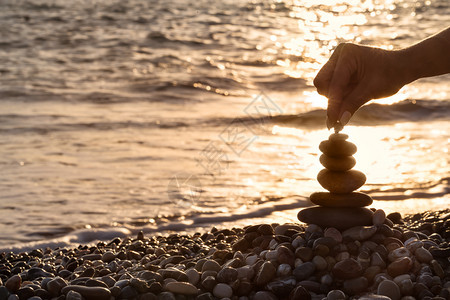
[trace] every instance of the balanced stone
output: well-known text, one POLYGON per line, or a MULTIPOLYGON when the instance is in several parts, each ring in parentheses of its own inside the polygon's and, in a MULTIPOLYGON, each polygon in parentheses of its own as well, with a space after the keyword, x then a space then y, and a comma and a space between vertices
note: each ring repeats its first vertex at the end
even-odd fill
POLYGON ((358 192, 354 192, 347 194, 338 194, 326 192, 316 192, 310 195, 310 201, 317 205, 329 207, 362 207, 370 205, 373 201, 369 195, 362 193, 358 192))
POLYGON ((348 139, 348 135, 347 134, 339 133, 334 133, 329 136, 329 140, 333 141, 340 140, 344 140, 348 139))
POLYGON ((337 158, 322 154, 319 159, 321 164, 326 168, 332 171, 345 171, 349 170, 355 166, 356 162, 355 158, 352 156, 345 156, 337 158))
POLYGON ((353 208, 341 207, 322 207, 316 206, 301 210, 298 214, 298 219, 302 222, 311 224, 315 224, 323 228, 329 227, 333 227, 339 230, 344 230, 356 226, 365 226, 372 225, 372 217, 373 213, 370 209, 358 207, 353 208))
POLYGON ((350 142, 343 140, 325 140, 320 143, 319 146, 320 151, 329 156, 334 157, 350 156, 356 153, 357 149, 356 145, 350 142))
POLYGON ((366 176, 362 172, 355 170, 350 170, 343 172, 339 172, 323 169, 317 174, 317 179, 322 186, 329 191, 333 193, 343 194, 350 193, 359 188, 364 184, 366 180, 366 176))

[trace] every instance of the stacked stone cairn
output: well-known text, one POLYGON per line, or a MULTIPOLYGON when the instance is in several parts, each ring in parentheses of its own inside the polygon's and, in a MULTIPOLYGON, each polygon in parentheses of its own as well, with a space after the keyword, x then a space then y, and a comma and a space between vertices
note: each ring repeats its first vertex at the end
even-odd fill
POLYGON ((329 136, 329 139, 321 142, 319 148, 323 154, 320 156, 320 162, 325 168, 320 171, 317 177, 318 181, 328 192, 316 192, 310 195, 310 201, 318 206, 313 207, 301 210, 298 215, 299 220, 305 223, 318 225, 323 228, 332 227, 340 230, 344 230, 356 226, 361 226, 372 225, 372 217, 373 213, 370 209, 364 208, 372 203, 372 198, 367 194, 355 191, 365 183, 366 177, 362 172, 352 169, 356 163, 355 159, 352 155, 356 153, 357 149, 356 145, 348 141, 348 135, 336 132, 329 136))

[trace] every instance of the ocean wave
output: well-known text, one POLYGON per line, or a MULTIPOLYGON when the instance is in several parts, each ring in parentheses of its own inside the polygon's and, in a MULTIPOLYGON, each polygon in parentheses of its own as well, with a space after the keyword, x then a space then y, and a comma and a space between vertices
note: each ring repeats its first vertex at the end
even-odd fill
POLYGON ((254 223, 262 218, 267 217, 276 212, 278 213, 284 211, 299 209, 310 206, 310 203, 306 197, 298 196, 289 196, 276 198, 254 206, 242 212, 237 211, 223 212, 199 210, 199 211, 194 210, 190 213, 181 215, 163 216, 154 218, 150 224, 148 218, 144 221, 140 220, 120 224, 114 227, 99 224, 97 227, 89 228, 75 229, 60 236, 56 231, 54 236, 50 238, 47 233, 47 239, 43 240, 20 243, 8 246, 0 247, 0 252, 6 252, 11 251, 15 252, 28 251, 32 249, 51 247, 49 248, 75 246, 81 244, 93 244, 100 241, 108 241, 117 237, 122 238, 137 234, 140 230, 147 234, 157 235, 172 232, 184 232, 193 233, 201 229, 207 230, 214 226, 222 226, 227 223, 234 224, 241 224, 254 223))
MULTIPOLYGON (((450 114, 450 101, 426 100, 406 100, 390 105, 386 105, 373 103, 364 106, 356 113, 352 119, 351 124, 356 125, 371 126, 391 124, 399 122, 412 122, 429 121, 447 119, 450 114)), ((269 118, 263 118, 271 121, 276 124, 289 125, 299 127, 322 127, 326 116, 326 110, 322 109, 310 111, 297 115, 281 115, 269 118)))

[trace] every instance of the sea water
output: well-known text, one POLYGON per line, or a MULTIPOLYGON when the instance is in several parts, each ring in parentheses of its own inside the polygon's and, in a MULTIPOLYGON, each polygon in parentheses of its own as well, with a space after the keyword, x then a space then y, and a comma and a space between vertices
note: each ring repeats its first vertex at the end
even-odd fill
MULTIPOLYGON (((76 245, 133 234, 142 229, 146 234, 205 231, 211 227, 240 226, 262 222, 294 222, 299 209, 310 205, 308 194, 322 189, 315 179, 320 169, 318 144, 330 134, 325 127, 326 99, 317 94, 312 84, 314 76, 340 42, 351 42, 392 49, 406 47, 450 25, 450 3, 445 1, 382 0, 378 1, 252 0, 83 1, 10 1, 0 0, 0 250, 76 245)), ((362 189, 376 200, 372 207, 405 213, 449 207, 450 75, 414 81, 392 97, 375 101, 359 110, 344 131, 358 147, 356 168, 365 173, 368 179, 362 189)))

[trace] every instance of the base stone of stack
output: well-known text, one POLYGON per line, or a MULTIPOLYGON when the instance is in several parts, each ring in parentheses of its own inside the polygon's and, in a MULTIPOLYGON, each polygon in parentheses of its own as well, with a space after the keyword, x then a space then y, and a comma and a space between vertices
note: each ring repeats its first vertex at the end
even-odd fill
POLYGON ((367 194, 358 192, 354 192, 347 194, 337 194, 325 192, 316 192, 310 195, 310 201, 317 205, 329 207, 362 207, 370 205, 373 201, 371 197, 367 194))
POLYGON ((372 225, 372 218, 373 212, 369 209, 361 207, 328 207, 316 206, 301 210, 298 214, 298 219, 302 222, 310 224, 315 224, 323 228, 333 227, 339 230, 344 230, 356 226, 365 226, 372 225))

